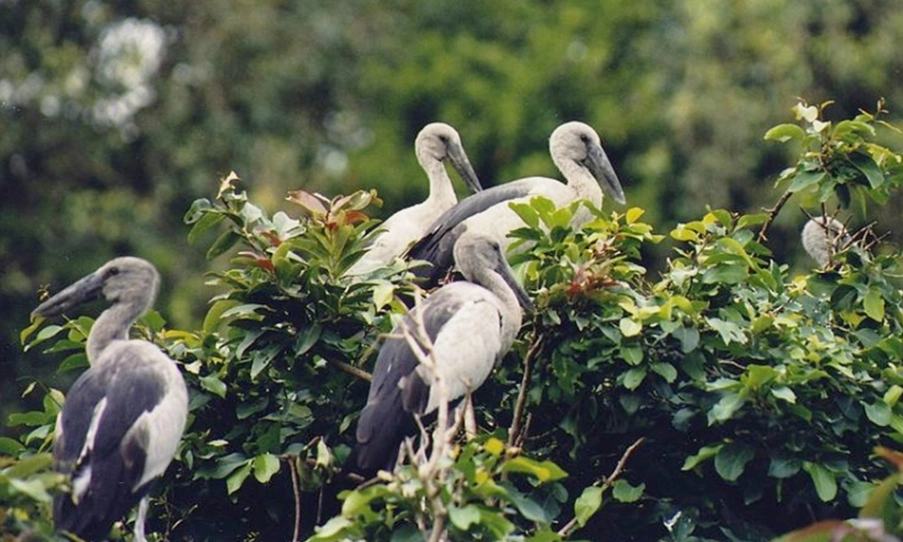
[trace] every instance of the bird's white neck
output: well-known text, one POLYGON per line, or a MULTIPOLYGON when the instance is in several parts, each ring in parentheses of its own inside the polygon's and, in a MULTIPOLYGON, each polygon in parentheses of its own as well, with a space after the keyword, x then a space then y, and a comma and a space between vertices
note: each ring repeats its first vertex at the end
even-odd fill
POLYGON ((458 201, 451 180, 443 163, 438 160, 432 160, 422 166, 429 177, 429 195, 426 201, 440 205, 446 208, 452 206, 458 201))
POLYGON ((506 281, 497 273, 493 271, 483 270, 479 277, 475 277, 476 281, 495 295, 501 303, 502 307, 501 338, 504 346, 503 351, 507 351, 514 340, 522 322, 522 311, 516 296, 506 281))
POLYGON ((571 188, 578 194, 579 198, 585 199, 589 201, 597 207, 601 206, 603 198, 603 192, 598 182, 586 168, 571 160, 555 161, 570 188, 571 188))
POLYGON ((133 305, 117 303, 105 310, 95 321, 89 334, 86 349, 89 362, 92 366, 99 360, 102 353, 113 341, 122 340, 127 340, 130 327, 141 314, 133 305))

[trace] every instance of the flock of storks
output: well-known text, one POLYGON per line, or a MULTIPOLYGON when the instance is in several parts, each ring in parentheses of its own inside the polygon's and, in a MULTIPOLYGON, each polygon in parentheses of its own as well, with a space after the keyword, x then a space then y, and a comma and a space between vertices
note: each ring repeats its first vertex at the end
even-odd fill
MULTIPOLYGON (((464 280, 449 282, 433 291, 405 315, 381 346, 373 372, 368 397, 357 424, 354 461, 362 473, 394 468, 402 441, 414 431, 417 417, 436 411, 440 399, 456 401, 478 389, 511 346, 520 327, 524 310, 533 308, 528 295, 517 282, 505 258, 509 232, 525 225, 508 204, 543 195, 559 207, 583 199, 599 208, 605 193, 623 205, 624 192, 596 132, 586 124, 571 121, 558 127, 550 136, 550 154, 567 183, 544 177, 529 177, 482 190, 456 131, 445 123, 427 124, 414 143, 417 159, 429 177, 429 197, 422 203, 400 211, 385 220, 368 251, 348 272, 361 277, 399 257, 429 261, 424 287, 433 287, 454 267, 463 275, 464 280), (458 202, 444 163, 450 163, 474 194, 458 202), (428 355, 431 363, 423 363, 422 355, 428 355), (433 382, 442 382, 442 394, 433 382)), ((128 339, 130 326, 153 305, 160 277, 151 263, 136 257, 119 257, 51 297, 34 310, 34 316, 55 317, 86 301, 103 298, 111 304, 95 321, 86 344, 90 367, 71 387, 57 421, 53 449, 55 468, 70 478, 69 492, 55 496, 53 510, 54 527, 88 541, 105 539, 114 523, 139 503, 134 539, 143 542, 150 484, 161 477, 176 452, 187 419, 188 391, 175 362, 149 341, 128 339)), ((819 244, 818 232, 829 233, 824 221, 809 232, 810 243, 819 244)), ((577 213, 575 227, 590 217, 577 213)))

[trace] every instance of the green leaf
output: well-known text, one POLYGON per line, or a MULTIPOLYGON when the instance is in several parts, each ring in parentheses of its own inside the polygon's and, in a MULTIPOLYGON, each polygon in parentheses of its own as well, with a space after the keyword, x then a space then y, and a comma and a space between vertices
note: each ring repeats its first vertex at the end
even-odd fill
POLYGON ((266 453, 258 456, 253 459, 253 465, 254 475, 258 482, 264 484, 268 483, 272 476, 276 474, 280 469, 281 464, 278 457, 270 453, 266 453))
POLYGON ((769 463, 768 471, 768 475, 772 477, 781 479, 786 478, 796 475, 800 470, 802 463, 799 459, 784 457, 772 457, 769 463))
POLYGON ((728 345, 734 342, 741 344, 746 344, 747 339, 741 327, 735 323, 712 317, 712 318, 707 317, 705 320, 708 325, 719 334, 723 342, 728 345))
POLYGON ((677 378, 678 374, 676 368, 669 363, 663 362, 650 364, 652 371, 659 375, 668 383, 673 383, 677 378))
POLYGON ((229 495, 235 493, 243 484, 245 480, 251 472, 252 466, 250 461, 249 461, 233 472, 226 480, 227 491, 229 495))
POLYGON ((630 318, 625 317, 620 320, 619 324, 619 328, 621 332, 624 337, 632 337, 638 335, 642 330, 642 324, 630 318))
POLYGON ((590 486, 585 488, 580 496, 576 500, 574 506, 575 517, 578 523, 581 527, 585 526, 588 520, 601 508, 603 492, 602 487, 590 486))
POLYGON ((868 154, 858 152, 854 152, 849 156, 855 166, 863 175, 867 180, 871 189, 877 189, 881 187, 885 184, 885 177, 881 169, 868 154))
POLYGON ((764 137, 765 140, 774 141, 778 141, 782 143, 786 142, 792 139, 802 140, 807 136, 805 132, 799 125, 786 123, 775 126, 767 131, 764 137))
POLYGON ((714 465, 716 470, 721 478, 727 481, 735 482, 744 471, 747 463, 754 458, 755 453, 752 447, 738 443, 733 443, 726 446, 719 451, 715 457, 714 465))
POLYGON ((205 255, 208 260, 212 260, 231 249, 241 238, 231 230, 227 230, 216 239, 205 255))
POLYGON ((793 180, 788 190, 792 192, 798 192, 812 185, 820 183, 827 174, 822 170, 817 170, 815 171, 802 171, 797 173, 793 176, 793 180))
POLYGON ((225 398, 227 388, 226 384, 215 375, 209 375, 198 378, 202 388, 222 398, 225 398))
POLYGON ((780 399, 792 404, 796 404, 796 395, 792 389, 786 386, 780 386, 771 389, 770 392, 775 398, 780 399))
POLYGON ((459 507, 453 506, 449 508, 448 513, 452 524, 457 528, 463 531, 467 531, 472 525, 479 523, 480 519, 480 509, 475 505, 469 504, 463 507, 459 507))
POLYGON ((717 455, 724 446, 724 444, 718 444, 716 445, 704 446, 699 449, 697 453, 692 456, 687 457, 681 469, 683 471, 691 470, 703 462, 717 455))
POLYGON ((804 461, 803 468, 810 476, 812 480, 819 498, 824 502, 828 502, 834 499, 836 496, 838 488, 836 480, 833 474, 825 467, 819 464, 804 461))
POLYGON ((640 386, 647 375, 647 371, 645 367, 635 367, 622 374, 623 376, 622 385, 629 390, 634 390, 640 386))
POLYGON ((711 425, 715 422, 723 422, 733 417, 734 413, 741 408, 745 402, 747 394, 746 389, 739 392, 730 392, 723 396, 710 410, 708 414, 709 425, 711 425))
POLYGON ((634 486, 624 479, 617 479, 612 486, 613 490, 612 496, 618 501, 624 503, 632 503, 638 501, 642 495, 646 485, 642 483, 637 486, 634 486))
POLYGON ((883 401, 877 401, 872 404, 863 404, 866 415, 871 422, 880 427, 884 427, 889 425, 893 413, 891 407, 883 401))
POLYGON ((547 482, 552 481, 566 477, 567 473, 554 463, 548 460, 538 461, 522 456, 518 456, 506 462, 502 468, 502 472, 517 472, 530 474, 534 476, 541 482, 547 482))
POLYGON ((874 288, 870 288, 863 299, 863 307, 867 316, 877 322, 883 322, 885 315, 885 303, 880 291, 874 288))

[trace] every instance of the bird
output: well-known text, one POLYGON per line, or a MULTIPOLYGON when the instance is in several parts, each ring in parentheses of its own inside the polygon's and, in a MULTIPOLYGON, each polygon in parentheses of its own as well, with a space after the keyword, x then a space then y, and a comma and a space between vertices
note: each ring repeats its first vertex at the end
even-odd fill
POLYGON ((106 539, 113 524, 140 502, 135 528, 135 541, 145 542, 144 526, 148 505, 148 493, 153 482, 162 476, 176 452, 185 427, 188 409, 188 394, 185 382, 174 361, 149 341, 129 339, 129 329, 136 320, 151 308, 159 287, 159 274, 151 262, 135 257, 120 257, 109 261, 94 272, 77 281, 42 303, 32 312, 33 316, 51 318, 89 301, 104 297, 111 305, 96 318, 87 339, 86 352, 90 367, 72 384, 56 422, 53 448, 54 468, 69 477, 71 492, 56 495, 53 504, 53 521, 56 529, 89 541, 106 539))
MULTIPOLYGON (((583 122, 571 121, 558 126, 549 137, 549 148, 552 159, 566 180, 566 184, 552 178, 533 176, 498 185, 465 198, 436 219, 426 234, 407 251, 406 256, 409 260, 423 260, 432 264, 414 272, 426 280, 420 285, 426 288, 435 286, 452 265, 455 240, 466 231, 478 231, 491 236, 499 242, 504 254, 510 242, 508 232, 526 225, 510 207, 511 202, 526 202, 537 195, 550 199, 558 208, 583 198, 597 207, 601 206, 605 192, 621 205, 626 201, 620 181, 601 144, 600 138, 593 128, 583 122)), ((577 214, 574 226, 580 226, 589 219, 588 215, 577 214)))
POLYGON ((823 268, 829 265, 833 257, 849 243, 851 238, 845 226, 839 221, 831 217, 823 216, 818 216, 809 219, 803 228, 801 236, 803 245, 807 253, 823 268))
POLYGON ((357 423, 355 453, 357 465, 364 473, 382 469, 391 470, 397 459, 399 446, 415 429, 414 417, 427 415, 437 410, 440 395, 426 367, 421 364, 404 335, 405 331, 416 338, 417 323, 422 322, 430 342, 436 371, 444 382, 445 398, 450 402, 456 401, 480 387, 500 360, 510 348, 522 323, 523 309, 532 310, 533 306, 527 294, 517 282, 496 240, 474 232, 467 232, 458 239, 454 252, 455 261, 466 279, 444 285, 432 293, 405 315, 379 350, 366 402, 357 423))
POLYGON ((409 245, 423 236, 435 218, 455 204, 458 200, 444 164, 449 162, 472 192, 478 192, 483 188, 465 152, 458 132, 448 124, 436 122, 427 125, 420 131, 415 141, 415 154, 419 163, 427 174, 429 181, 429 195, 423 202, 396 212, 380 225, 382 232, 372 242, 367 252, 348 269, 346 275, 364 275, 390 263, 407 249, 409 245))

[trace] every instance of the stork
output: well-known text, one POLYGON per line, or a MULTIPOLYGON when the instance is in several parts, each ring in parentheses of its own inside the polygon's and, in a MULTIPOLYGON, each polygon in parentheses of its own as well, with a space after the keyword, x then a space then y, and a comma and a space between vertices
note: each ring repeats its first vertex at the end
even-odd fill
POLYGON ((121 257, 109 261, 96 271, 74 283, 39 305, 33 312, 34 316, 53 317, 85 302, 102 297, 112 304, 95 321, 88 337, 86 349, 90 368, 79 377, 70 389, 56 423, 53 450, 55 468, 70 477, 70 493, 56 495, 53 505, 54 527, 88 541, 106 539, 113 524, 141 501, 135 527, 135 541, 145 542, 144 526, 148 505, 148 493, 153 482, 161 477, 175 454, 186 423, 188 396, 185 383, 175 363, 153 344, 144 340, 129 340, 128 333, 133 323, 151 307, 158 290, 159 276, 154 266, 145 260, 133 257, 121 257))
MULTIPOLYGON (((426 270, 426 288, 435 285, 452 265, 452 254, 456 239, 466 231, 481 232, 498 240, 504 254, 510 242, 508 232, 526 225, 508 205, 513 202, 526 202, 536 195, 550 199, 558 208, 583 198, 599 208, 606 193, 619 203, 625 203, 624 193, 619 180, 602 146, 598 134, 589 126, 580 122, 568 122, 555 129, 550 137, 549 146, 552 159, 566 180, 566 185, 552 178, 533 176, 496 186, 466 198, 444 213, 433 224, 426 235, 413 245, 407 253, 408 259, 428 261, 433 265, 426 270)), ((574 226, 580 226, 588 220, 588 215, 577 214, 574 226)))
POLYGON ((459 134, 453 127, 444 123, 430 123, 422 129, 415 140, 415 152, 418 162, 427 174, 429 181, 429 195, 425 201, 394 213, 380 227, 383 231, 374 240, 366 254, 348 270, 347 275, 363 275, 388 264, 396 257, 401 255, 415 241, 425 235, 435 218, 455 204, 457 197, 444 163, 449 162, 472 192, 480 192, 481 186, 476 174, 463 148, 459 134))
POLYGON ((801 236, 803 245, 807 253, 822 267, 827 267, 831 262, 832 258, 850 242, 850 237, 846 228, 841 222, 831 217, 819 216, 810 219, 803 228, 801 236))
POLYGON ((466 280, 447 284, 427 297, 423 304, 406 314, 380 349, 375 366, 366 404, 361 413, 356 430, 356 462, 362 470, 389 469, 395 464, 400 443, 414 430, 414 417, 429 414, 437 409, 440 394, 431 385, 433 380, 404 337, 404 333, 416 334, 417 324, 421 320, 432 346, 432 359, 445 387, 445 396, 448 401, 458 400, 482 385, 494 367, 510 348, 521 325, 523 308, 532 310, 532 302, 517 282, 496 240, 468 231, 458 239, 454 251, 455 261, 466 280))

